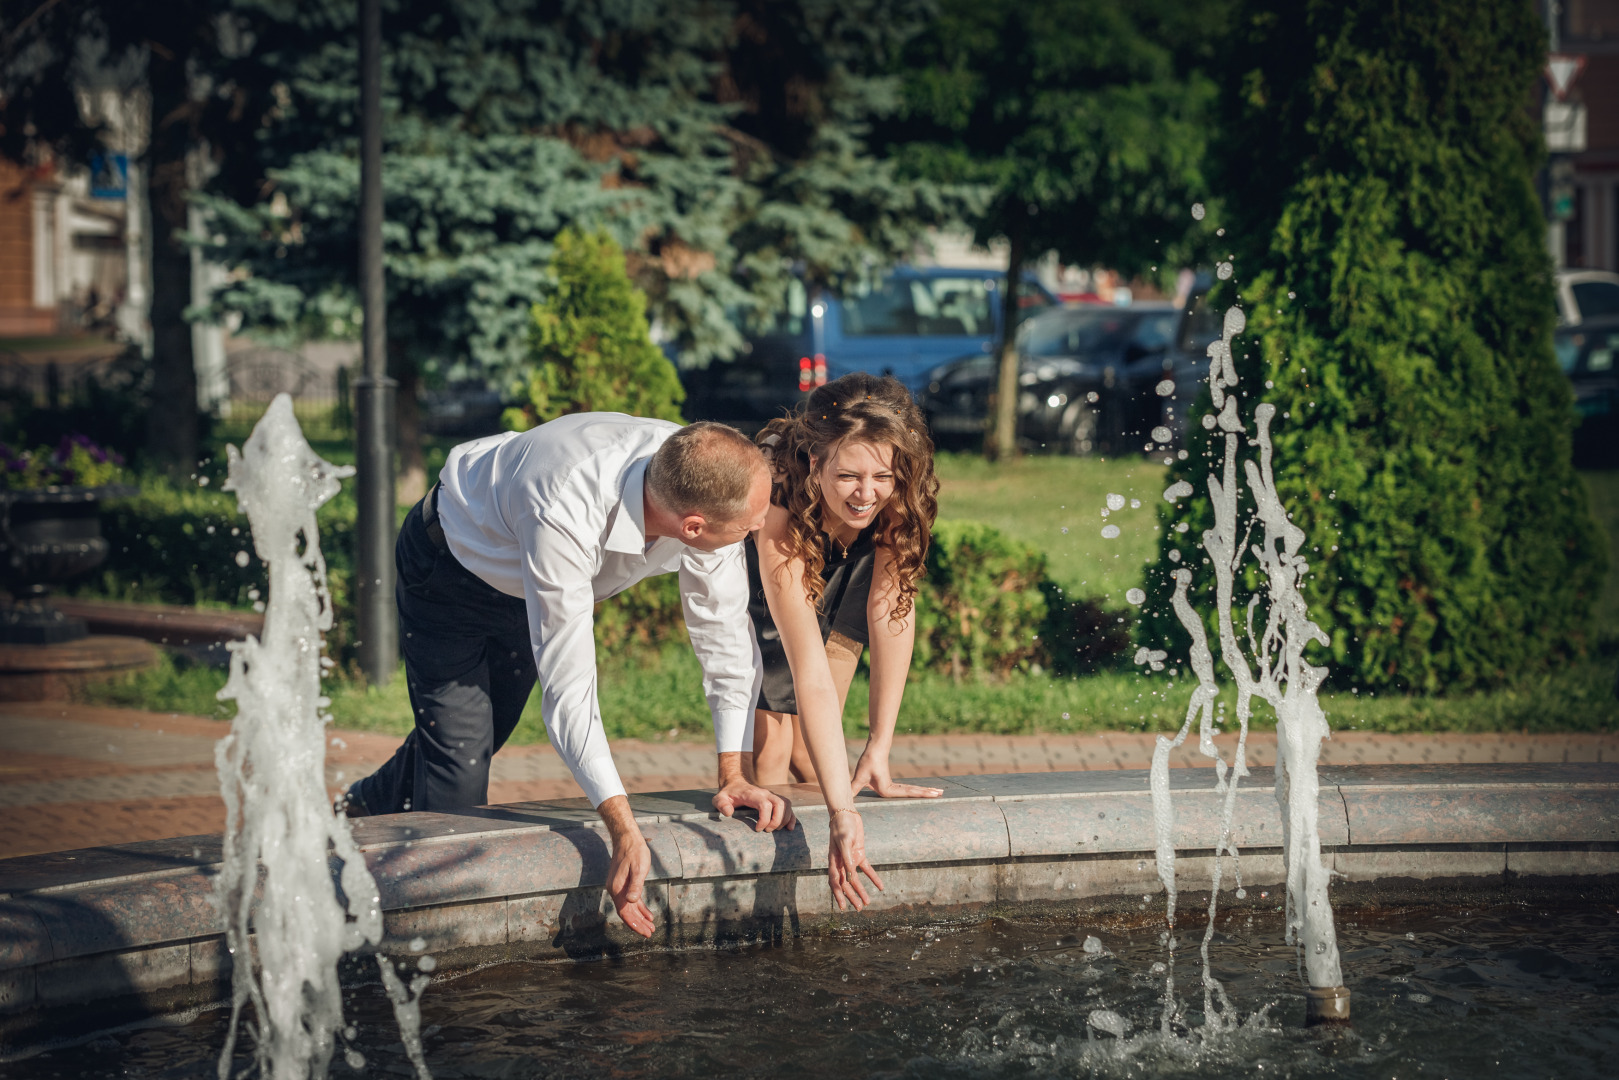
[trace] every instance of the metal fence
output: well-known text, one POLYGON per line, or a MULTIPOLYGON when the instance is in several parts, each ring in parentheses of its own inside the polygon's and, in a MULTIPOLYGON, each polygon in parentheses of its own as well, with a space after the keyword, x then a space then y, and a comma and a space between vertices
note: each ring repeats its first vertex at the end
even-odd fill
POLYGON ((256 420, 278 394, 286 393, 293 399, 294 411, 305 431, 312 437, 341 437, 352 430, 352 411, 349 392, 349 370, 347 366, 325 369, 312 364, 299 352, 268 346, 255 346, 228 353, 226 363, 230 406, 227 414, 231 426, 256 420))

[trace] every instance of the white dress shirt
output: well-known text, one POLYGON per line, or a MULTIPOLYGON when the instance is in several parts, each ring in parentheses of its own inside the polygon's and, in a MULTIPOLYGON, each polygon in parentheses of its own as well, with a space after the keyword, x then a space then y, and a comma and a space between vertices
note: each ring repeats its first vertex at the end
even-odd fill
POLYGON ((747 608, 748 582, 741 543, 707 554, 669 537, 646 541, 643 499, 645 471, 651 455, 680 425, 610 412, 567 415, 523 433, 510 432, 465 443, 452 449, 440 474, 437 508, 449 549, 468 570, 503 593, 525 599, 542 698, 542 714, 550 741, 594 806, 624 791, 605 736, 599 708, 593 630, 593 605, 652 575, 678 571, 685 620, 703 675, 719 753, 751 749, 753 715, 762 669, 747 608))

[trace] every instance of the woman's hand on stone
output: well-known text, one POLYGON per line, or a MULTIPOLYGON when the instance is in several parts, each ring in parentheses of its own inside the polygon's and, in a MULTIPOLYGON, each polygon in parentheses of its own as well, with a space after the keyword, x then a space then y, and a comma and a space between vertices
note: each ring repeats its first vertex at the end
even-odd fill
POLYGON ((886 754, 876 755, 869 748, 861 756, 853 776, 851 786, 851 795, 858 795, 863 788, 868 787, 878 796, 884 798, 937 798, 943 794, 943 789, 896 782, 892 779, 886 754))

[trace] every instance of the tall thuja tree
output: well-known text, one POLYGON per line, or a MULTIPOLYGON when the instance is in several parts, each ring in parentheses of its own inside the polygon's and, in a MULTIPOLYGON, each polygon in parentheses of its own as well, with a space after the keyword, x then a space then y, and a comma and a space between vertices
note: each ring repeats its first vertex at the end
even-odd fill
MULTIPOLYGON (((905 118, 884 128, 908 174, 978 184, 991 194, 971 220, 979 241, 1006 240, 1014 279, 1030 257, 1054 249, 1065 262, 1110 265, 1130 274, 1185 264, 1202 252, 1201 230, 1186 213, 1192 201, 1205 195, 1202 167, 1214 85, 1205 71, 1213 51, 1207 28, 1219 25, 1225 4, 1200 5, 1193 19, 1183 5, 1155 0, 1123 5, 1105 0, 1056 0, 1035 4, 1012 0, 941 0, 938 18, 904 52, 905 118)), ((992 451, 1007 456, 1014 448, 1017 361, 1012 335, 1017 305, 1015 289, 1002 293, 1007 334, 1001 349, 1001 390, 992 451)))
POLYGON ((505 411, 504 423, 520 431, 569 413, 607 411, 679 421, 684 392, 672 367, 650 337, 645 296, 630 282, 622 249, 605 233, 586 234, 569 228, 557 236, 545 299, 532 307, 529 372, 513 395, 518 403, 505 411))
MULTIPOLYGON (((1218 165, 1236 274, 1224 298, 1245 308, 1248 330, 1234 348, 1245 386, 1259 386, 1280 411, 1274 430, 1277 488, 1307 539, 1311 613, 1331 637, 1331 662, 1337 676, 1370 688, 1433 692, 1487 686, 1553 666, 1589 647, 1590 614, 1606 561, 1570 458, 1571 395, 1553 360, 1551 270, 1531 177, 1542 156, 1540 134, 1525 107, 1545 58, 1544 31, 1530 5, 1514 0, 1294 2, 1250 0, 1239 8, 1229 52, 1218 165)), ((1164 510, 1165 525, 1190 524, 1187 533, 1165 530, 1162 547, 1199 569, 1198 538, 1212 520, 1204 487, 1211 445, 1196 423, 1193 452, 1170 479, 1189 481, 1196 494, 1164 510)), ((1151 571, 1143 644, 1185 639, 1173 627, 1168 574, 1151 571)))

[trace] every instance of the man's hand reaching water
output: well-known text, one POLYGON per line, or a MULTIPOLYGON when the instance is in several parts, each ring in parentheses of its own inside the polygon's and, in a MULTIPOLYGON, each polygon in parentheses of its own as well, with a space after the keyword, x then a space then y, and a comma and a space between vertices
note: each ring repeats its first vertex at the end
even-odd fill
POLYGON ((612 840, 612 855, 608 875, 607 888, 620 918, 628 928, 643 937, 651 938, 656 925, 651 912, 644 901, 645 882, 651 868, 650 850, 634 818, 626 797, 621 795, 605 800, 598 808, 612 840))

